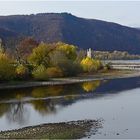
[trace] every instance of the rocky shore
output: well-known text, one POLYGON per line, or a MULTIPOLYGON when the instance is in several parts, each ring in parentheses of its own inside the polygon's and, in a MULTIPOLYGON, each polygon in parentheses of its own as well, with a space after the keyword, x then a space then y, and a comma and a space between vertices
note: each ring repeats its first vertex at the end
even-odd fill
POLYGON ((80 121, 63 122, 59 123, 55 123, 43 124, 36 126, 31 126, 15 130, 5 131, 1 131, 0 134, 0 139, 36 139, 79 139, 85 137, 90 137, 91 133, 93 136, 98 130, 98 129, 102 127, 101 122, 100 120, 78 120, 80 121))

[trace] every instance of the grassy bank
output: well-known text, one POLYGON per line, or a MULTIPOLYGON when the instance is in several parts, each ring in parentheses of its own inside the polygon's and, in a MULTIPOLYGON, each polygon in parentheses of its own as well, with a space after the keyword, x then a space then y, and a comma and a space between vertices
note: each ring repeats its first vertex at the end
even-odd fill
POLYGON ((72 77, 58 78, 51 78, 50 80, 46 81, 14 81, 3 83, 0 84, 0 89, 9 89, 20 88, 37 87, 52 85, 61 85, 70 84, 86 82, 91 81, 98 80, 102 80, 106 79, 106 80, 118 78, 133 77, 140 76, 140 72, 136 71, 122 70, 109 70, 111 71, 103 72, 99 72, 91 75, 87 74, 80 75, 76 77, 72 77))

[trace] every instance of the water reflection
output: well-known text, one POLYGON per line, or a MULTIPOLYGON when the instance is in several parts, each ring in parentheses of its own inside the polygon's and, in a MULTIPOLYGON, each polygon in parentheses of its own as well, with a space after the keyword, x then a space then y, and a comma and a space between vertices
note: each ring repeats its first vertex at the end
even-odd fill
POLYGON ((28 111, 25 105, 24 107, 24 103, 20 102, 16 103, 8 104, 10 103, 4 103, 0 104, 0 117, 4 116, 4 114, 8 122, 13 123, 23 124, 28 122, 29 113, 29 109, 28 111))
POLYGON ((0 106, 0 117, 2 117, 5 113, 9 111, 9 104, 7 104, 1 103, 0 106))
POLYGON ((33 109, 39 113, 41 115, 54 114, 57 112, 58 108, 58 106, 64 107, 73 103, 76 101, 76 94, 78 98, 78 96, 88 92, 93 91, 100 85, 101 81, 96 81, 92 82, 87 82, 80 84, 73 85, 55 86, 39 87, 26 89, 12 90, 1 90, 0 93, 0 117, 5 116, 8 122, 16 123, 21 124, 27 123, 29 120, 29 109, 26 108, 26 104, 28 107, 29 105, 33 107, 33 109))
POLYGON ((96 88, 100 86, 101 82, 99 81, 95 81, 91 82, 84 82, 82 85, 83 90, 87 91, 85 92, 90 92, 96 90, 96 88))
POLYGON ((29 113, 29 109, 28 111, 25 105, 24 107, 24 104, 21 102, 17 103, 10 104, 10 106, 8 112, 6 114, 7 120, 10 122, 14 122, 19 124, 23 124, 28 122, 29 113))
POLYGON ((61 86, 52 86, 48 87, 38 87, 33 89, 31 93, 31 96, 35 98, 40 98, 52 96, 58 96, 62 94, 63 92, 63 88, 65 87, 61 86))
POLYGON ((126 79, 119 79, 108 81, 95 81, 78 84, 59 86, 55 86, 39 87, 26 89, 14 90, 0 90, 0 123, 3 117, 4 117, 6 121, 5 124, 6 129, 10 129, 9 128, 8 124, 6 127, 6 122, 15 123, 19 125, 15 127, 20 127, 26 124, 26 125, 30 124, 31 126, 31 120, 32 120, 30 112, 37 112, 39 116, 33 116, 37 118, 36 119, 40 120, 42 116, 46 116, 52 114, 57 115, 58 112, 67 107, 79 101, 86 99, 93 99, 100 98, 107 95, 105 94, 108 93, 113 93, 117 94, 118 91, 120 91, 132 89, 140 86, 140 82, 139 78, 130 78, 126 79))
POLYGON ((55 105, 52 101, 51 99, 50 99, 46 101, 44 100, 39 100, 35 101, 35 100, 30 102, 35 110, 39 112, 40 114, 44 115, 52 113, 56 113, 56 110, 55 105))

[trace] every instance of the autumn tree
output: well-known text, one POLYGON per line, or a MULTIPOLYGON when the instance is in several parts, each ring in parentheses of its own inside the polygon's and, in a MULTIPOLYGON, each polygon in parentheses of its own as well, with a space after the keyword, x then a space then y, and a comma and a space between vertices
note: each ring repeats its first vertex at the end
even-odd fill
POLYGON ((41 43, 38 47, 34 48, 32 53, 28 58, 28 62, 34 66, 37 67, 35 66, 44 65, 46 67, 48 67, 50 59, 49 56, 49 54, 51 51, 52 50, 50 46, 44 43, 41 43))
POLYGON ((77 55, 76 51, 77 49, 77 47, 73 45, 66 44, 66 43, 59 42, 55 45, 57 46, 56 49, 57 50, 63 51, 66 55, 67 58, 73 60, 75 60, 77 55))
POLYGON ((4 44, 1 38, 0 39, 0 53, 4 53, 5 51, 4 44))
POLYGON ((21 64, 17 66, 15 72, 16 70, 16 77, 19 79, 24 79, 29 78, 29 71, 28 67, 27 67, 22 64, 21 64))
POLYGON ((50 67, 48 68, 47 68, 46 72, 48 77, 50 78, 63 77, 63 72, 61 68, 59 67, 50 67))
POLYGON ((32 72, 33 78, 36 80, 48 80, 47 69, 44 65, 38 65, 40 66, 36 66, 32 72))
POLYGON ((91 58, 87 57, 85 58, 81 61, 81 65, 84 71, 87 72, 95 72, 100 69, 101 69, 102 65, 101 61, 93 59, 91 58))
POLYGON ((76 62, 79 63, 81 62, 84 57, 85 59, 86 53, 86 51, 81 49, 82 50, 77 51, 77 53, 76 62))
POLYGON ((27 58, 32 52, 32 50, 38 46, 39 44, 37 41, 30 37, 28 38, 23 39, 17 46, 16 51, 16 53, 18 61, 23 62, 25 63, 27 58))
POLYGON ((0 80, 10 80, 14 78, 15 76, 15 67, 12 60, 4 53, 0 53, 0 80))
POLYGON ((81 72, 81 66, 76 62, 72 59, 71 59, 67 56, 66 52, 62 50, 57 50, 57 49, 51 53, 50 56, 50 64, 54 67, 60 68, 63 72, 63 75, 66 76, 72 76, 76 75, 81 72))

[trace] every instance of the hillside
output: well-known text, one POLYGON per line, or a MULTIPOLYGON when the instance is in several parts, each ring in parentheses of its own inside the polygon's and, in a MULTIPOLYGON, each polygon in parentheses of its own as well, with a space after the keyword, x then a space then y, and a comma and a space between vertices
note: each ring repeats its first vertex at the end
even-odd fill
POLYGON ((0 38, 2 38, 6 43, 9 48, 10 46, 8 42, 11 38, 17 40, 16 38, 22 36, 31 36, 35 38, 37 40, 47 42, 54 42, 61 41, 79 46, 81 48, 87 48, 91 47, 95 50, 112 51, 114 50, 123 51, 128 51, 129 53, 140 54, 140 30, 137 30, 137 29, 124 26, 114 23, 107 22, 93 19, 86 19, 77 17, 70 14, 64 13, 59 14, 57 13, 48 13, 48 14, 26 15, 4 16, 0 16, 0 38))
POLYGON ((8 38, 13 37, 17 37, 17 33, 15 32, 10 31, 3 28, 0 28, 0 34, 1 38, 8 38))

